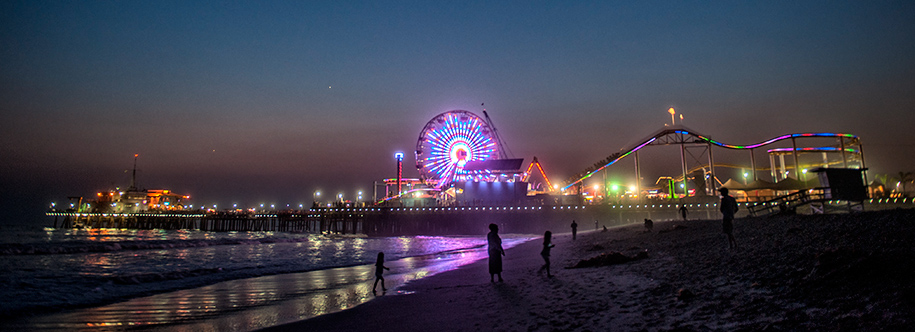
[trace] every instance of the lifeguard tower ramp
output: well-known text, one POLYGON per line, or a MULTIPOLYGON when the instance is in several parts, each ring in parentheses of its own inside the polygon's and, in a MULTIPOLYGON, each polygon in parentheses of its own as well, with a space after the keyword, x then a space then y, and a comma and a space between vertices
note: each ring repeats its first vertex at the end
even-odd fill
POLYGON ((786 195, 779 196, 767 201, 758 203, 748 208, 751 216, 771 215, 778 213, 795 213, 799 207, 809 205, 812 212, 816 214, 863 211, 863 201, 867 199, 867 189, 863 176, 866 169, 862 168, 851 169, 847 168, 818 168, 811 171, 818 174, 821 187, 802 190, 786 195))

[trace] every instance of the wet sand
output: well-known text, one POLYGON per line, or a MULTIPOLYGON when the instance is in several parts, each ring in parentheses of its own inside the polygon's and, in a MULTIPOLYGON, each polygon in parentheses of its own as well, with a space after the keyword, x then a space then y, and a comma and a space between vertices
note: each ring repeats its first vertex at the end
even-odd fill
POLYGON ((554 235, 553 263, 554 279, 536 272, 542 263, 538 239, 507 250, 503 283, 490 283, 485 260, 402 286, 399 295, 381 297, 348 310, 271 328, 265 331, 396 331, 419 330, 454 331, 484 330, 489 331, 783 331, 806 330, 829 331, 907 331, 915 321, 915 209, 837 215, 787 216, 736 219, 735 232, 740 248, 729 251, 718 220, 655 221, 654 232, 646 232, 640 224, 615 228, 605 232, 585 232, 574 242, 568 234, 554 235), (621 264, 584 268, 568 268, 586 259, 614 251, 633 258, 644 251, 649 257, 621 264))
POLYGON ((0 330, 11 331, 57 330, 61 331, 90 330, 222 331, 250 331, 306 319, 355 307, 376 297, 406 293, 396 289, 409 282, 447 271, 480 259, 485 256, 485 247, 407 258, 386 262, 385 284, 390 291, 383 293, 381 283, 377 288, 377 293, 373 293, 374 265, 364 265, 228 281, 208 286, 154 295, 99 307, 71 310, 60 313, 30 317, 0 323, 0 330))

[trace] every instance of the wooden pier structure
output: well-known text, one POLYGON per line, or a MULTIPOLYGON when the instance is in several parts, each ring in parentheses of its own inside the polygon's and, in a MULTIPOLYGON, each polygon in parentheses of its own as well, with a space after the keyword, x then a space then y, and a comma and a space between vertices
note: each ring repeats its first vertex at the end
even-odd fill
MULTIPOLYGON (((364 234, 370 236, 439 235, 475 235, 486 234, 490 222, 499 225, 502 233, 542 234, 546 229, 559 233, 569 231, 571 221, 576 220, 581 230, 637 223, 641 223, 643 219, 664 220, 680 220, 677 203, 651 203, 627 205, 519 206, 411 207, 319 208, 307 210, 252 214, 243 214, 227 212, 213 213, 152 213, 116 214, 61 212, 51 211, 46 214, 54 219, 54 228, 112 228, 177 230, 182 229, 220 232, 237 231, 267 231, 336 234, 364 234)), ((717 202, 685 204, 689 211, 688 220, 716 220, 720 218, 717 202)), ((915 207, 915 200, 907 198, 871 199, 864 201, 861 210, 874 210, 915 207)), ((760 209, 759 203, 739 203, 738 217, 748 216, 750 210, 760 209)), ((828 204, 842 204, 841 201, 829 201, 828 204)))
POLYGON ((54 217, 54 228, 115 228, 138 229, 161 229, 170 230, 185 229, 220 232, 239 231, 261 231, 356 234, 361 232, 365 215, 342 209, 318 209, 319 211, 303 211, 250 214, 226 212, 214 213, 185 212, 149 213, 127 213, 123 214, 109 213, 48 212, 47 216, 54 217))
MULTIPOLYGON (((48 212, 47 216, 54 217, 53 228, 113 228, 218 231, 266 231, 341 234, 363 234, 371 236, 430 235, 476 235, 485 233, 490 223, 499 224, 503 233, 539 233, 551 229, 558 232, 567 231, 572 220, 577 220, 584 230, 593 225, 610 226, 639 222, 644 218, 675 218, 677 206, 668 204, 658 205, 619 206, 474 206, 452 207, 414 207, 314 208, 307 210, 250 214, 226 212, 215 213, 185 212, 116 214, 103 213, 48 212)), ((695 204, 691 209, 698 216, 699 210, 713 210, 715 206, 695 204)))

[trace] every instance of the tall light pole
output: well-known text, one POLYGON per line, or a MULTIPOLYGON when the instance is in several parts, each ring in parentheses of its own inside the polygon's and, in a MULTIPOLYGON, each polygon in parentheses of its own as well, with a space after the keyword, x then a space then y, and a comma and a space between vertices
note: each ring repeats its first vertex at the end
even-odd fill
POLYGON ((402 178, 402 169, 403 153, 399 152, 395 153, 395 158, 397 162, 397 184, 396 182, 397 189, 397 193, 398 197, 401 194, 402 190, 401 186, 402 178))
POLYGON ((674 116, 676 113, 674 109, 674 108, 671 107, 668 111, 668 112, 671 116, 672 122, 671 126, 675 125, 675 118, 674 116))
POLYGON ((130 187, 129 187, 128 191, 135 191, 137 190, 136 185, 136 169, 138 154, 134 154, 134 162, 132 175, 130 187))

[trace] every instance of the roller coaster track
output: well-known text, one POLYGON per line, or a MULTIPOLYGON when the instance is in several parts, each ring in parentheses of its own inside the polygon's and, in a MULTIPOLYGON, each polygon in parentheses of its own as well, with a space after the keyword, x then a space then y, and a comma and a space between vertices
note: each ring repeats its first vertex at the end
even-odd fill
MULTIPOLYGON (((742 165, 723 163, 716 163, 713 165, 717 168, 726 168, 741 169, 745 169, 748 167, 746 165, 742 165)), ((708 164, 704 164, 700 165, 694 166, 692 168, 688 169, 687 174, 692 174, 700 170, 704 170, 708 168, 708 164)), ((677 175, 670 178, 675 182, 683 182, 683 175, 677 175)), ((768 171, 772 169, 768 167, 757 167, 756 170, 759 171, 768 171)), ((829 165, 834 165, 841 164, 841 161, 834 161, 825 163, 829 165)), ((794 166, 792 165, 787 165, 786 168, 787 169, 793 170, 794 166)), ((716 179, 716 181, 719 185, 723 183, 720 180, 716 179)))
MULTIPOLYGON (((858 142, 858 136, 852 134, 838 133, 799 133, 782 135, 757 143, 746 145, 739 145, 729 144, 714 140, 710 136, 701 134, 681 125, 676 125, 663 128, 635 144, 621 150, 596 163, 584 171, 572 177, 572 179, 578 178, 560 189, 564 191, 577 184, 646 146, 659 145, 688 144, 707 144, 735 150, 750 150, 762 147, 780 141, 799 138, 830 137, 850 139, 854 142, 858 142)), ((860 144, 858 150, 846 147, 805 148, 791 150, 811 152, 816 151, 842 151, 860 155, 860 144)))

